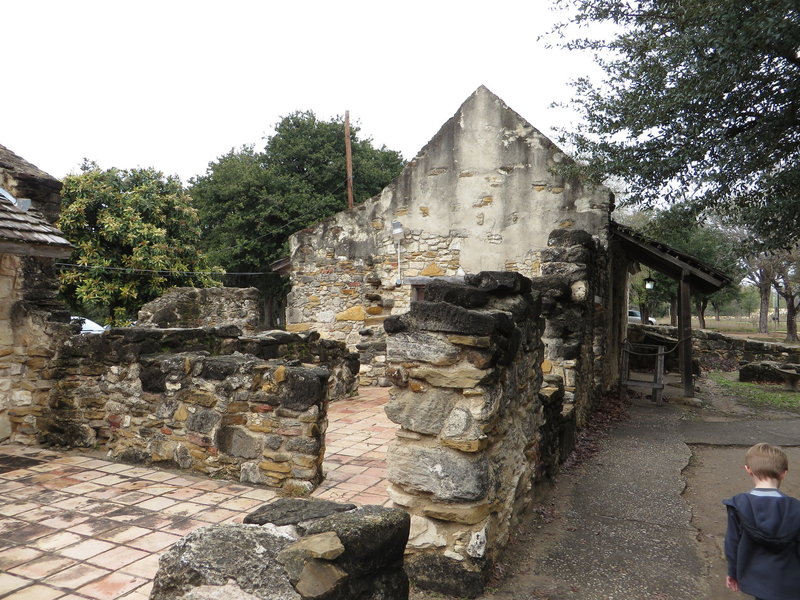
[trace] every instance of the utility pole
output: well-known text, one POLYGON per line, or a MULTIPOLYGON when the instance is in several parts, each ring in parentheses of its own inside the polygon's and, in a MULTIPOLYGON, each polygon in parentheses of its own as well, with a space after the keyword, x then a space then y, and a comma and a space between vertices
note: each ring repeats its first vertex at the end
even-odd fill
POLYGON ((344 121, 345 137, 346 163, 347 190, 348 209, 352 209, 354 204, 353 199, 353 176, 352 155, 350 135, 349 110, 345 111, 345 123, 344 121))

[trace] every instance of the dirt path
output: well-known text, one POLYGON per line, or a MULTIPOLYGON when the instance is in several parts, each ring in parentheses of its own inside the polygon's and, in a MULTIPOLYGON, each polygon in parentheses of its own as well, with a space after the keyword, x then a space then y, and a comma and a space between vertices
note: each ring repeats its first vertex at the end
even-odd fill
MULTIPOLYGON (((693 509, 692 523, 698 531, 698 542, 707 562, 710 585, 710 600, 742 600, 743 595, 729 591, 724 586, 726 567, 723 548, 726 525, 726 513, 719 500, 750 488, 751 483, 743 468, 744 451, 750 444, 723 445, 694 443, 689 445, 693 453, 690 463, 684 472, 687 484, 684 496, 693 509)), ((719 387, 706 378, 702 380, 701 397, 707 406, 702 410, 688 413, 687 417, 709 422, 723 420, 753 423, 754 430, 758 421, 770 420, 794 423, 800 430, 800 420, 797 413, 777 410, 755 409, 739 398, 725 394, 719 387)), ((790 472, 782 486, 782 492, 800 498, 800 447, 783 444, 789 458, 790 472)), ((771 442, 766 436, 763 441, 771 442)))
MULTIPOLYGON (((800 414, 754 408, 742 399, 731 396, 705 377, 698 382, 703 408, 667 404, 662 411, 645 401, 634 401, 629 420, 613 427, 609 436, 596 442, 598 452, 560 476, 551 488, 542 490, 536 510, 518 532, 495 570, 495 578, 481 600, 601 600, 624 599, 681 600, 687 599, 730 600, 746 598, 724 589, 725 563, 722 549, 727 516, 720 500, 751 487, 742 465, 744 450, 757 440, 783 444, 792 466, 782 490, 800 498, 800 414)), ((412 591, 412 600, 439 600, 443 596, 412 591)))

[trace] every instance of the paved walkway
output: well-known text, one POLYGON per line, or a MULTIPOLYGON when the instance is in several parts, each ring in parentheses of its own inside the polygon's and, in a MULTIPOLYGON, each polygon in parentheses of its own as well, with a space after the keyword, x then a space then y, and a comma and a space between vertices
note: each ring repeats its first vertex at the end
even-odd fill
MULTIPOLYGON (((149 597, 160 554, 181 537, 197 528, 223 522, 240 522, 247 513, 276 497, 273 491, 228 481, 212 480, 151 468, 142 468, 72 452, 64 453, 13 445, 0 445, 0 597, 4 600, 110 600, 114 599, 145 600, 149 597)), ((327 478, 313 496, 362 504, 387 504, 385 450, 396 429, 382 411, 388 394, 385 389, 368 389, 360 397, 330 404, 325 463, 327 478)))

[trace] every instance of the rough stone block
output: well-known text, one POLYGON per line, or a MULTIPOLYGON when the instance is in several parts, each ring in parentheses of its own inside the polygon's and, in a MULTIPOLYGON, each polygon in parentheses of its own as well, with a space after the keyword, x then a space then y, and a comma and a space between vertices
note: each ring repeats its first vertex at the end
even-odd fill
POLYGON ((480 289, 474 286, 447 282, 439 280, 433 280, 425 287, 425 300, 431 302, 444 302, 470 309, 483 307, 489 302, 490 296, 486 290, 480 289))
POLYGON ((486 370, 477 368, 468 364, 446 368, 426 367, 419 367, 408 369, 409 376, 418 379, 422 379, 434 386, 449 388, 471 388, 479 385, 492 376, 494 370, 490 369, 486 370))
POLYGON ((393 394, 385 407, 385 411, 390 420, 408 430, 430 435, 437 435, 442 428, 447 417, 461 396, 458 392, 433 388, 428 392, 423 394, 408 390, 400 390, 393 394))
POLYGON ((430 552, 411 555, 406 559, 406 570, 412 582, 423 589, 463 598, 475 598, 484 591, 485 584, 488 578, 488 569, 485 563, 474 564, 466 561, 460 561, 435 553, 430 552))
POLYGON ((216 445, 222 453, 241 458, 251 459, 259 457, 263 450, 262 441, 260 437, 252 434, 243 429, 233 426, 227 426, 219 429, 216 435, 216 445))
POLYGON ((304 367, 286 367, 285 372, 285 380, 281 385, 278 395, 280 403, 283 407, 291 410, 304 411, 323 400, 325 387, 318 371, 304 367))
POLYGON ((460 349, 438 335, 424 332, 398 332, 388 337, 386 344, 386 349, 389 360, 396 362, 418 361, 425 362, 440 366, 454 364, 458 359, 460 349))
POLYGON ((525 294, 531 291, 531 280, 517 272, 509 271, 484 271, 476 274, 467 274, 465 277, 465 283, 484 291, 499 295, 518 294, 525 294))
POLYGON ((401 485, 405 488, 430 493, 437 501, 454 502, 473 502, 487 497, 491 482, 488 459, 484 456, 468 454, 446 448, 442 448, 403 444, 396 441, 391 445, 388 453, 389 477, 391 482, 401 485))
POLYGON ((262 525, 271 523, 277 526, 294 525, 306 521, 311 521, 337 513, 356 509, 356 504, 339 503, 323 500, 311 500, 287 498, 281 498, 269 504, 266 504, 244 517, 244 523, 262 525))
POLYGON ((357 305, 338 313, 334 316, 336 321, 364 321, 367 315, 365 308, 361 305, 357 305))
POLYGON ((367 505, 348 511, 335 513, 310 522, 298 523, 298 529, 304 536, 333 531, 341 541, 346 551, 333 562, 352 576, 357 577, 372 573, 401 564, 409 533, 410 516, 403 510, 367 505))
POLYGON ((161 556, 151 595, 151 600, 176 600, 195 587, 203 585, 221 586, 233 581, 240 589, 261 599, 301 600, 301 596, 293 588, 277 558, 278 553, 296 540, 272 529, 251 525, 226 524, 196 530, 177 542, 161 556))
POLYGON ((211 432, 216 425, 221 421, 221 415, 216 411, 209 409, 200 409, 190 414, 186 421, 186 427, 190 430, 199 433, 205 434, 211 432))

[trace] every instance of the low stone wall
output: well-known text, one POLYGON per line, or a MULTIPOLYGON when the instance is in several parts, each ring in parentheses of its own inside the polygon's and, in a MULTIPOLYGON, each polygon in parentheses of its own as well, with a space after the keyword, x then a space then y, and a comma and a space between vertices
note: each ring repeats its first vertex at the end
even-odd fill
MULTIPOLYGON (((726 361, 736 368, 738 362, 758 362, 763 361, 792 362, 800 362, 800 348, 779 343, 774 343, 729 336, 713 331, 692 329, 692 336, 693 352, 696 358, 700 360, 701 365, 705 364, 712 368, 721 361, 726 361)), ((677 342, 678 328, 669 326, 655 326, 635 324, 628 326, 630 340, 635 341, 643 340, 648 333, 667 337, 669 341, 677 342)), ((677 349, 674 354, 677 358, 677 349)))
POLYGON ((339 383, 346 390, 356 380, 348 365, 349 354, 342 344, 320 339, 316 334, 299 335, 278 331, 243 337, 234 325, 215 328, 181 329, 116 328, 101 335, 82 335, 71 338, 51 362, 44 376, 56 384, 37 404, 36 427, 30 437, 52 445, 108 448, 112 456, 128 462, 166 464, 214 476, 261 484, 293 493, 309 493, 322 477, 321 468, 327 422, 328 382, 331 370, 349 373, 349 383, 339 383))
POLYGON ((176 543, 161 557, 150 600, 215 600, 226 599, 249 600, 408 600, 408 580, 403 568, 403 552, 409 533, 409 516, 401 510, 372 506, 359 507, 318 500, 280 499, 246 516, 244 524, 220 525, 199 529, 176 543))
POLYGON ((409 313, 386 320, 388 369, 394 384, 386 411, 389 418, 402 426, 388 453, 391 500, 411 514, 411 531, 405 568, 418 586, 453 595, 474 597, 483 589, 489 570, 529 502, 534 483, 552 473, 558 463, 562 423, 563 388, 559 377, 551 377, 542 388, 541 362, 543 357, 541 303, 538 293, 532 292, 530 280, 516 273, 483 273, 466 277, 467 285, 433 283, 425 293, 429 301, 412 303, 409 313))

